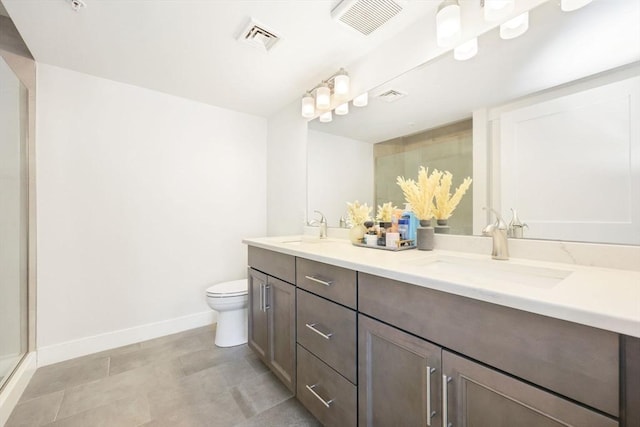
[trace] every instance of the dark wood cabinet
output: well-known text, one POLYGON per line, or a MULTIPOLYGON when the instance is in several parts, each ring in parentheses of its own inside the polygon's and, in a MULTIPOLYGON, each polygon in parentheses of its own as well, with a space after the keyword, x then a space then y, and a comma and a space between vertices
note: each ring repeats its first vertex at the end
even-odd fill
POLYGON ((521 381, 475 362, 444 350, 442 354, 443 372, 443 408, 445 419, 442 425, 453 427, 464 426, 489 427, 562 427, 569 426, 592 427, 618 427, 618 421, 521 381))
POLYGON ((362 315, 358 315, 359 345, 359 426, 441 426, 441 348, 426 341, 362 315))
POLYGON ((295 332, 295 309, 296 305, 295 292, 295 286, 249 267, 248 278, 248 292, 249 296, 248 307, 248 345, 293 393, 295 393, 296 363, 295 332))

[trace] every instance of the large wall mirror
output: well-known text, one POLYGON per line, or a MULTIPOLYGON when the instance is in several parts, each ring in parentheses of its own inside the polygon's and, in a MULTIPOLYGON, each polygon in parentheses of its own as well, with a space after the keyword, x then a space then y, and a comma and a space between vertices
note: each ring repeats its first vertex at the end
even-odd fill
MULTIPOLYGON (((331 123, 309 122, 308 161, 308 211, 319 209, 327 214, 330 226, 337 226, 339 217, 345 214, 346 201, 359 200, 375 206, 381 182, 393 189, 395 175, 416 177, 418 163, 434 168, 452 170, 456 187, 468 172, 459 158, 450 155, 451 159, 420 158, 412 153, 394 156, 397 171, 380 162, 380 155, 391 152, 383 146, 397 140, 413 141, 420 136, 468 126, 472 129, 472 190, 465 197, 470 206, 454 213, 454 218, 470 215, 451 231, 461 234, 479 234, 479 225, 491 220, 481 206, 494 206, 509 221, 511 208, 516 208, 528 227, 524 237, 640 245, 640 130, 638 126, 640 79, 640 2, 624 0, 596 0, 575 12, 562 12, 557 1, 547 1, 530 12, 530 28, 523 36, 510 40, 501 40, 497 28, 481 35, 478 55, 468 61, 456 61, 450 52, 405 73, 371 91, 369 105, 364 108, 352 108, 347 116, 335 116, 331 123)), ((460 155, 468 155, 468 149, 460 148, 460 155)))

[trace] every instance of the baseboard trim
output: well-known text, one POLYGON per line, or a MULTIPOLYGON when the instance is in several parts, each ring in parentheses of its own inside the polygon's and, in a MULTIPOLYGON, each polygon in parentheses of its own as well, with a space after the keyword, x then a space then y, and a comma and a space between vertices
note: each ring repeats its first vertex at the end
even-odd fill
POLYGON ((215 323, 217 314, 211 310, 203 312, 126 329, 119 330, 39 348, 37 352, 37 367, 43 366, 86 355, 123 346, 207 325, 215 323))
POLYGON ((4 426, 28 384, 36 369, 37 363, 36 352, 29 352, 16 369, 9 380, 5 385, 0 395, 0 426, 4 426))

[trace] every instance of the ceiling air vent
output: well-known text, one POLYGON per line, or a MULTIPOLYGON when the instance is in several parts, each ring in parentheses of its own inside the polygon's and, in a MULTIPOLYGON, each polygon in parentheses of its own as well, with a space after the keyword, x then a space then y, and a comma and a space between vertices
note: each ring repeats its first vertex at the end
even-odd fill
POLYGON ((259 48, 265 51, 269 51, 281 38, 272 31, 267 29, 263 26, 258 24, 251 19, 249 23, 237 39, 242 42, 259 48))
POLYGON ((392 0, 342 0, 331 12, 332 18, 356 30, 365 35, 368 35, 401 11, 402 7, 392 0))
POLYGON ((393 102, 397 100, 406 96, 407 96, 407 93, 403 92, 393 89, 389 89, 375 96, 375 98, 380 99, 386 102, 393 102))

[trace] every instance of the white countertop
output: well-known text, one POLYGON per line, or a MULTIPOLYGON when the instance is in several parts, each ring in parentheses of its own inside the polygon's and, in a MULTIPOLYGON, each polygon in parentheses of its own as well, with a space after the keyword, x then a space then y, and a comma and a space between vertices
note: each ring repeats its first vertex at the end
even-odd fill
POLYGON ((321 240, 308 236, 282 236, 244 239, 245 244, 329 264, 450 293, 603 329, 640 338, 640 272, 636 271, 520 259, 512 259, 505 261, 492 260, 489 254, 481 255, 463 252, 439 250, 429 251, 408 250, 396 252, 354 246, 348 240, 338 239, 321 240), (536 273, 526 280, 506 282, 512 271, 536 273))

